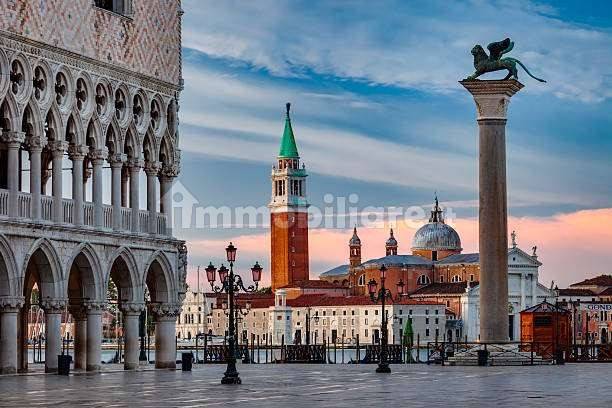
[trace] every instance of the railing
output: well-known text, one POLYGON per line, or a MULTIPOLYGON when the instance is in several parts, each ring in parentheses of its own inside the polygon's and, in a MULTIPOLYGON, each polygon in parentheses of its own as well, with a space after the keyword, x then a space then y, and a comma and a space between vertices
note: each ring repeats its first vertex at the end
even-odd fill
POLYGON ((7 216, 8 216, 8 212, 9 202, 8 204, 9 198, 9 192, 5 190, 0 190, 0 215, 7 216))
POLYGON ((608 362, 612 363, 612 344, 573 344, 570 349, 566 351, 566 360, 569 362, 608 362))
POLYGON ((31 196, 26 193, 19 192, 17 198, 18 216, 22 218, 30 218, 31 200, 31 196))
POLYGON ((427 344, 427 364, 476 365, 522 365, 551 364, 554 356, 554 343, 548 342, 514 342, 494 343, 462 342, 431 342, 427 344))
MULTIPOLYGON (((31 194, 23 192, 19 192, 17 196, 17 217, 25 219, 31 219, 31 215, 32 198, 31 194)), ((53 206, 54 198, 51 196, 41 195, 41 215, 42 221, 54 222, 53 206)), ((95 206, 93 202, 83 202, 83 220, 84 226, 89 227, 96 228, 95 221, 95 206)), ((66 224, 74 224, 74 201, 70 199, 62 199, 62 221, 66 224)), ((113 230, 113 207, 110 205, 103 205, 102 210, 102 225, 99 229, 113 230)), ((146 210, 139 210, 138 215, 139 226, 138 233, 150 234, 150 213, 146 210)), ((132 231, 132 209, 128 208, 122 207, 120 211, 121 217, 121 224, 120 229, 124 231, 132 231)), ((154 233, 158 235, 167 235, 167 218, 165 214, 157 213, 154 225, 155 230, 154 233)), ((4 189, 0 189, 0 217, 5 217, 9 216, 9 198, 10 192, 4 189)))

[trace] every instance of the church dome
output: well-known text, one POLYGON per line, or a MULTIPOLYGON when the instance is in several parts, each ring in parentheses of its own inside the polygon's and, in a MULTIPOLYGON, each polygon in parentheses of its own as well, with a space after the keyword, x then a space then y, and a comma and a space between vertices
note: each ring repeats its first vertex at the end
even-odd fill
POLYGON ((461 250, 461 241, 458 233, 451 227, 442 222, 431 222, 421 227, 415 234, 412 243, 412 249, 429 250, 461 250))
POLYGON ((461 251, 461 243, 459 235, 454 229, 445 223, 442 214, 443 213, 439 206, 437 196, 435 200, 435 205, 433 209, 428 223, 421 227, 414 235, 412 245, 412 250, 426 250, 437 251, 442 250, 461 251))

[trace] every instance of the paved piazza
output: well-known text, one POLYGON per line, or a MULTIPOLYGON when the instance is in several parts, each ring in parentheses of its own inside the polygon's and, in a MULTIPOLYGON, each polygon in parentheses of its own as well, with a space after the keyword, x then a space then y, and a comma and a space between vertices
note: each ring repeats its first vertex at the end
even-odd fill
POLYGON ((218 383, 225 366, 212 364, 189 373, 167 370, 132 372, 110 372, 94 375, 74 375, 67 378, 54 375, 37 375, 0 378, 0 406, 50 406, 135 407, 204 407, 230 405, 245 407, 320 407, 393 406, 418 407, 456 406, 509 407, 531 406, 538 407, 569 406, 612 406, 610 383, 612 376, 612 365, 606 364, 571 365, 562 366, 506 367, 448 367, 417 365, 407 366, 394 366, 392 375, 375 374, 373 365, 264 365, 238 366, 244 383, 240 386, 223 386, 218 383))

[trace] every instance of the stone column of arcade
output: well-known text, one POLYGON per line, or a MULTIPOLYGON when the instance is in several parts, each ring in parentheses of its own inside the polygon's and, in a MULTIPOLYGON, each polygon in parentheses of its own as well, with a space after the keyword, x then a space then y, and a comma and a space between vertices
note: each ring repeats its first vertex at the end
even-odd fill
POLYGON ((84 304, 87 311, 87 326, 86 324, 87 338, 86 346, 87 352, 87 358, 86 371, 99 371, 101 367, 102 328, 102 314, 106 308, 106 304, 102 302, 88 302, 84 304))
POLYGON ((32 219, 38 221, 42 219, 41 210, 41 185, 42 181, 41 162, 41 155, 43 148, 47 143, 45 139, 39 136, 31 136, 29 140, 30 161, 31 165, 30 178, 31 208, 30 213, 32 219))
POLYGON ((123 187, 122 175, 123 163, 127 160, 127 156, 124 154, 115 154, 108 158, 111 166, 111 200, 113 209, 112 216, 112 222, 113 230, 117 231, 122 229, 122 217, 121 213, 122 199, 122 185, 123 187))
POLYGON ((123 327, 125 342, 124 370, 133 370, 139 367, 139 362, 140 341, 139 330, 140 316, 145 307, 145 303, 123 303, 120 308, 123 314, 124 327, 123 327))
POLYGON ((155 315, 155 368, 176 368, 176 341, 175 337, 176 329, 176 320, 180 313, 180 305, 166 304, 161 304, 153 306, 153 312, 155 315))
POLYGON ((74 369, 82 370, 86 370, 87 364, 87 314, 85 309, 82 305, 69 306, 69 310, 74 322, 74 369))
POLYGON ((508 342, 508 262, 507 199, 505 127, 507 119, 507 109, 511 97, 524 86, 514 78, 508 80, 464 80, 460 82, 473 96, 477 107, 477 120, 479 128, 479 239, 480 263, 480 342, 508 342))
POLYGON ((13 374, 17 372, 17 364, 18 338, 17 334, 18 322, 18 312, 23 307, 24 301, 24 297, 7 297, 5 298, 0 298, 0 374, 13 374))
POLYGON ((57 372, 58 366, 58 357, 61 353, 61 324, 62 314, 66 309, 66 299, 46 299, 41 302, 41 307, 45 313, 45 372, 57 372))
POLYGON ((19 182, 20 179, 19 150, 25 139, 25 132, 6 132, 2 135, 8 149, 7 158, 7 168, 8 172, 7 183, 7 187, 9 191, 8 213, 10 217, 19 217, 18 204, 19 182))

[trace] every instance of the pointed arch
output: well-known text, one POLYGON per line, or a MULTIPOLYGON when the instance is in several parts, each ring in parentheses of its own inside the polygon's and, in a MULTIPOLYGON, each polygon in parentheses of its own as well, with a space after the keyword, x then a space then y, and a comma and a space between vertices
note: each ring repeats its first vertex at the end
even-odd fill
POLYGON ((85 138, 85 144, 94 149, 98 149, 106 144, 102 138, 102 129, 100 121, 96 114, 94 113, 89 121, 86 129, 85 138))
POLYGON ((0 296, 19 296, 21 293, 21 287, 18 275, 18 269, 16 261, 8 240, 4 236, 0 234, 0 296))
POLYGON ((29 101, 24 109, 21 122, 21 131, 26 132, 26 142, 31 137, 37 135, 43 135, 43 123, 40 116, 40 112, 36 105, 33 101, 29 101))
POLYGON ((175 152, 174 146, 172 142, 172 138, 168 132, 166 132, 161 140, 159 149, 158 160, 162 165, 165 168, 172 166, 174 164, 175 152))
POLYGON ((157 152, 157 148, 153 130, 149 126, 149 130, 145 133, 142 146, 142 158, 147 162, 151 162, 156 161, 158 156, 157 152))
POLYGON ((103 288, 104 277, 100 261, 93 247, 88 243, 81 243, 73 252, 65 267, 66 274, 65 281, 68 282, 65 295, 69 298, 75 294, 70 292, 75 286, 70 284, 75 282, 73 273, 80 274, 78 282, 81 287, 79 288, 82 292, 81 299, 86 298, 93 301, 100 301, 105 300, 105 292, 103 288))
POLYGON ((123 152, 127 155, 128 159, 140 159, 142 149, 140 144, 139 137, 138 133, 133 123, 131 123, 125 134, 125 139, 123 145, 123 152))
POLYGON ((116 120, 117 119, 113 119, 107 128, 104 143, 108 150, 110 155, 116 154, 123 153, 123 146, 121 142, 121 134, 119 126, 116 120))
POLYGON ((152 254, 146 265, 143 276, 142 287, 148 287, 152 302, 172 303, 177 301, 176 291, 173 278, 173 269, 166 255, 163 251, 159 250, 152 254))
POLYGON ((50 298, 61 299, 64 292, 63 288, 64 276, 59 256, 56 250, 48 239, 44 238, 38 238, 32 245, 25 257, 23 267, 26 277, 25 277, 23 290, 25 292, 31 289, 29 279, 37 278, 41 295, 41 299, 46 298, 50 298), (36 276, 31 275, 35 272, 36 276), (33 268, 37 269, 34 272, 33 268))
POLYGON ((19 110, 16 101, 9 91, 5 97, 0 104, 0 128, 4 130, 14 131, 20 128, 19 110))
POLYGON ((128 247, 123 246, 116 249, 111 256, 104 278, 104 288, 107 289, 110 281, 112 278, 119 289, 119 301, 142 301, 144 294, 137 262, 132 252, 128 247))
POLYGON ((48 140, 56 140, 54 141, 64 140, 65 134, 65 130, 63 120, 58 108, 57 104, 53 102, 48 110, 46 114, 44 126, 45 133, 48 140))
POLYGON ((65 136, 65 140, 71 144, 77 145, 81 145, 85 144, 85 140, 84 131, 82 128, 82 126, 78 113, 72 112, 69 117, 66 123, 65 136))

